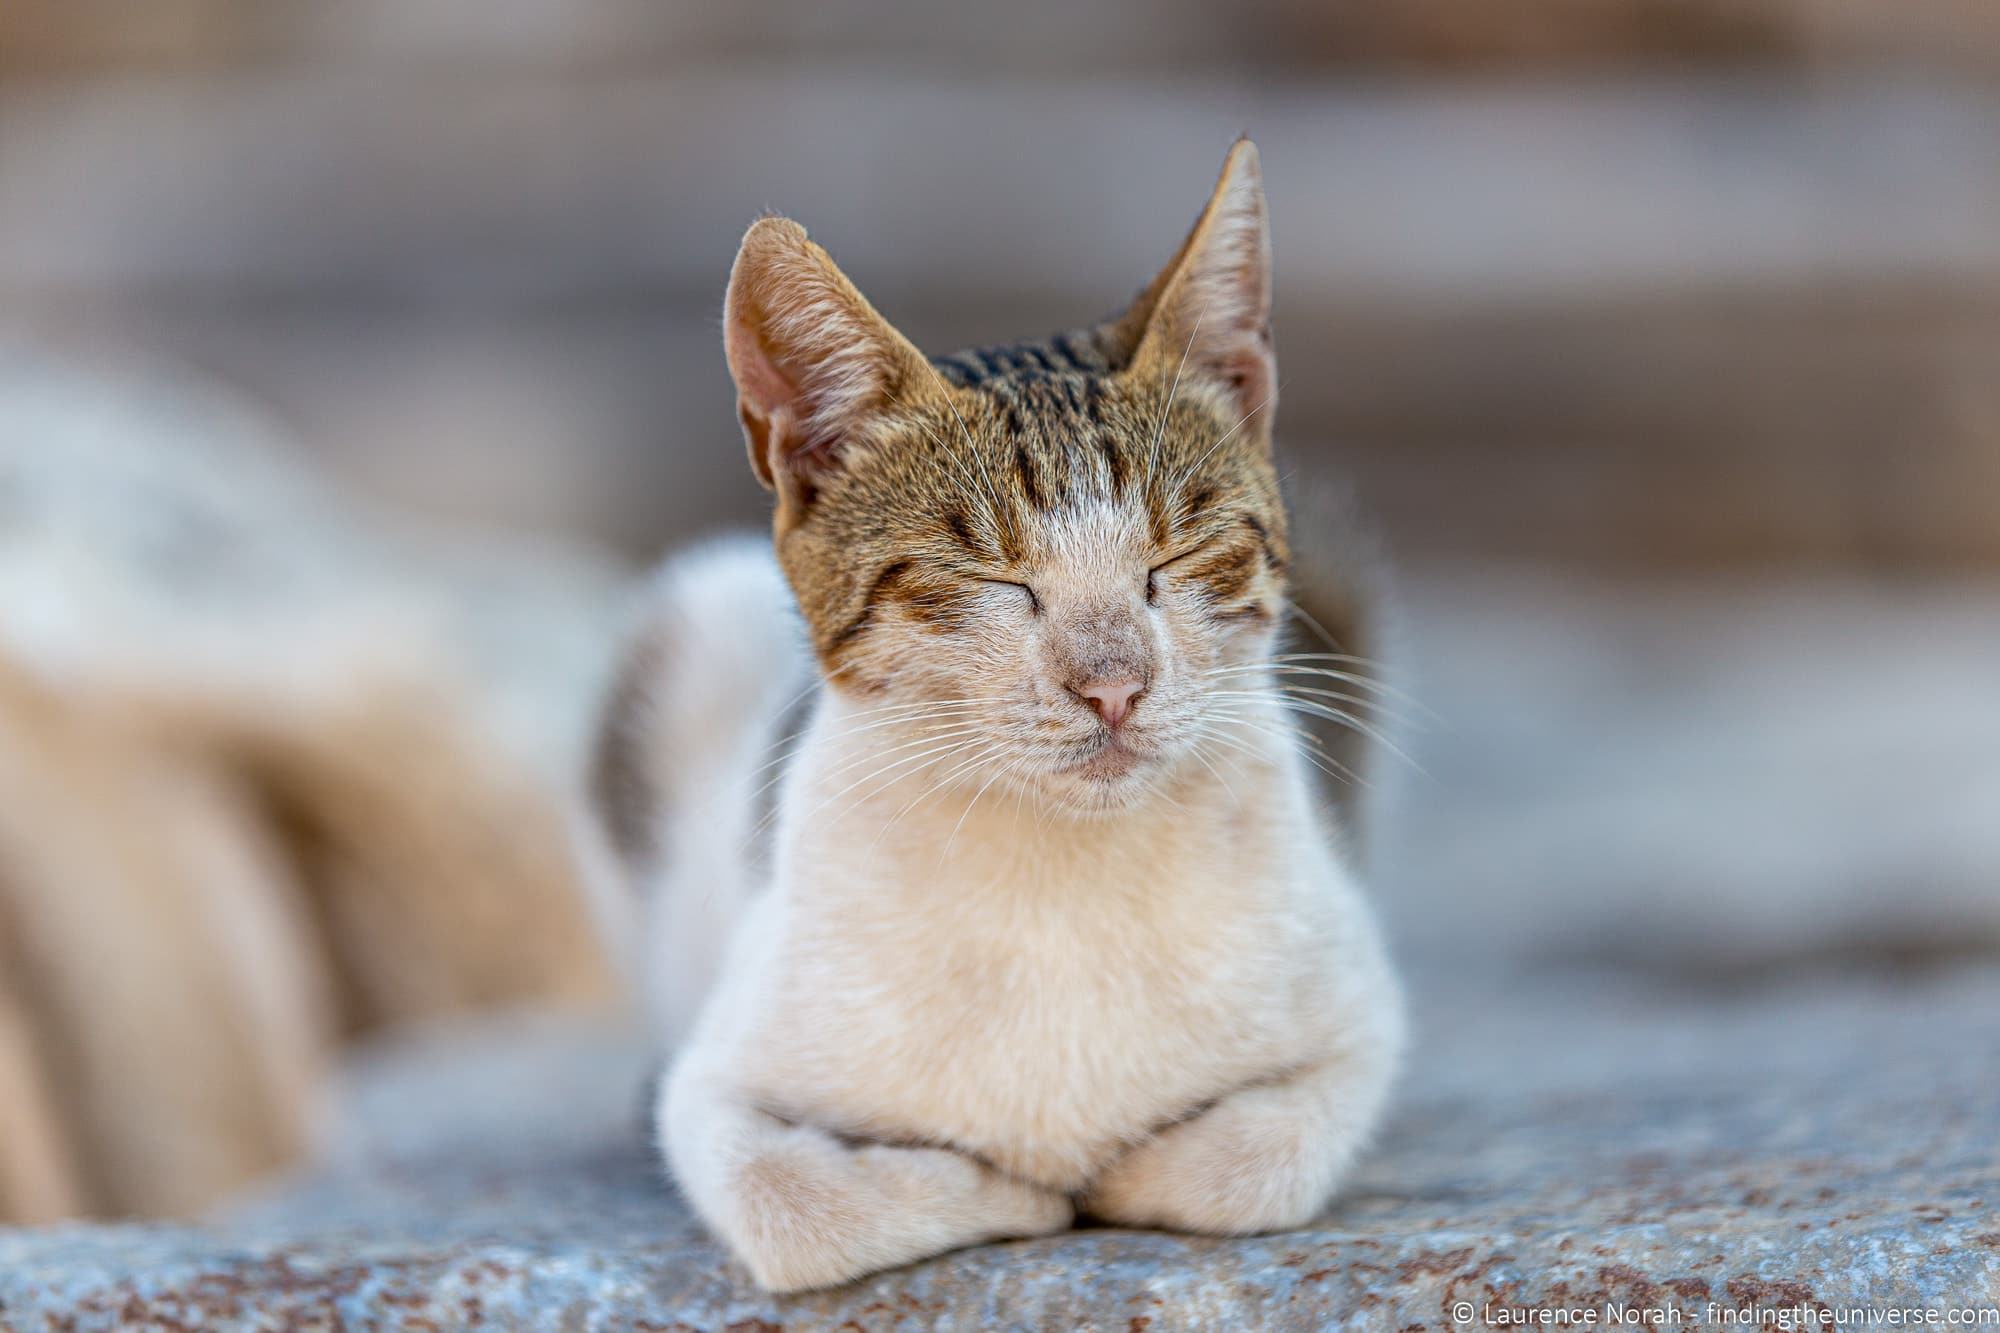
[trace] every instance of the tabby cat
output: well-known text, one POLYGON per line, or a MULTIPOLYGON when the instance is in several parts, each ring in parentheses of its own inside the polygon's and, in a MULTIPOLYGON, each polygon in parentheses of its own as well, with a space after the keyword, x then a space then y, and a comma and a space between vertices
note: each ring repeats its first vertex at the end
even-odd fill
POLYGON ((795 222, 765 217, 746 234, 728 285, 724 334, 752 468, 776 497, 775 546, 727 541, 672 560, 659 578, 606 717, 597 773, 598 811, 642 908, 640 979, 675 1057, 655 1108, 666 1163, 695 1210, 768 1289, 816 1288, 974 1243, 1058 1232, 1076 1218, 1229 1235, 1299 1226, 1326 1204, 1382 1108, 1402 1038, 1397 989, 1351 859, 1313 785, 1314 742, 1292 726, 1299 700, 1348 721, 1376 684, 1349 658, 1281 655, 1290 543, 1269 434, 1275 388, 1266 210, 1255 147, 1242 140, 1182 249, 1122 316, 1036 343, 928 359, 882 318, 795 222), (793 737, 784 728, 802 695, 808 711, 793 737))

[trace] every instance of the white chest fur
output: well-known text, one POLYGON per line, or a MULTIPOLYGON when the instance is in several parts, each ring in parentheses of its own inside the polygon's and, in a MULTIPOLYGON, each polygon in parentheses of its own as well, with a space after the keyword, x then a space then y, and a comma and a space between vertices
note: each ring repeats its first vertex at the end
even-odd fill
POLYGON ((789 788, 775 885, 749 913, 696 1040, 725 1057, 743 1094, 776 1113, 865 1138, 949 1144, 1050 1188, 1075 1189, 1125 1146, 1249 1082, 1310 1062, 1336 1041, 1354 1006, 1340 975, 1341 959, 1374 955, 1371 930, 1347 876, 1327 850, 1295 763, 1282 751, 1239 762, 1223 775, 1197 774, 1140 811, 1101 819, 1053 818, 996 791, 943 793, 911 804, 921 787, 897 783, 862 797, 840 796, 848 757, 809 738, 789 788))

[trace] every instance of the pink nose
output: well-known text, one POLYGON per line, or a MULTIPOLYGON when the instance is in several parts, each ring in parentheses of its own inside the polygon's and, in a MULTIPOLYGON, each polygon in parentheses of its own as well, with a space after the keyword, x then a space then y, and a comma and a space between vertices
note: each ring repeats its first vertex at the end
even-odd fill
POLYGON ((1136 679, 1113 680, 1092 680, 1073 687, 1073 691, 1096 711, 1107 726, 1116 728, 1129 713, 1145 683, 1136 679))

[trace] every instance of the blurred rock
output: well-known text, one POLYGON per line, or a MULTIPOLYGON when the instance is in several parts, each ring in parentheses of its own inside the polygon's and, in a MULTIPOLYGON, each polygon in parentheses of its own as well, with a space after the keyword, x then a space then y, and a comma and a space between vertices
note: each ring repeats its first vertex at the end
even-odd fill
POLYGON ((340 1039, 380 1025, 522 999, 601 1007, 614 994, 569 859, 565 803, 617 619, 617 572, 595 559, 399 527, 369 515, 289 461, 285 440, 225 398, 161 376, 89 373, 0 347, 0 1130, 0 1216, 189 1212, 308 1151, 323 1118, 321 1082, 340 1039))
POLYGON ((1914 974, 2000 954, 2000 707, 1995 706, 1994 662, 2000 661, 2000 587, 1983 580, 1917 582, 1828 578, 1611 581, 1492 569, 1409 577, 1398 697, 1388 701, 1410 761, 1387 758, 1372 770, 1386 791, 1376 896, 1413 960, 1498 973, 1608 967, 1693 987, 1858 969, 1914 974))
POLYGON ((212 754, 139 739, 83 708, 21 682, 9 663, 0 690, 0 984, 13 1020, 12 1067, 0 1072, 0 1095, 19 1131, 0 1137, 0 1205, 9 1219, 42 1221, 70 1212, 161 1214, 192 1211, 303 1154, 317 1120, 334 1037, 328 961, 314 944, 301 884, 246 785, 212 754))

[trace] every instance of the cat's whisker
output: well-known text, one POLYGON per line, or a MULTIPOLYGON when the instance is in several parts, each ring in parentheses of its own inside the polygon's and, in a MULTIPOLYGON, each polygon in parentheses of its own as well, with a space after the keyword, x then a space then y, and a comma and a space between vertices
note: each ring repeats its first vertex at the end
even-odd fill
POLYGON ((1275 391, 1239 419, 1237 423, 1220 437, 1194 462, 1179 471, 1169 490, 1177 495, 1224 443, 1234 436, 1247 422, 1271 402, 1275 391))
POLYGON ((1334 705, 1296 696, 1280 689, 1264 690, 1211 690, 1209 697, 1219 699, 1261 700, 1277 706, 1317 710, 1324 710, 1322 714, 1332 720, 1354 726, 1358 729, 1367 724, 1367 720, 1334 705))
POLYGON ((1272 666, 1272 669, 1239 673, 1219 673, 1207 679, 1216 687, 1247 687, 1261 684, 1275 691, 1338 690, 1338 697, 1356 705, 1401 718, 1405 711, 1431 719, 1430 711, 1401 693, 1374 688, 1374 681, 1338 671, 1303 671, 1272 666), (1351 691, 1369 691, 1364 696, 1351 691))
MULTIPOLYGON (((1328 754, 1321 739, 1295 721, 1297 710, 1287 707, 1287 700, 1281 696, 1267 691, 1216 691, 1208 697, 1216 706, 1204 711, 1200 716, 1206 719, 1219 718, 1243 726, 1280 729, 1280 734, 1288 738, 1294 736, 1301 742, 1328 754), (1254 705, 1275 706, 1279 711, 1278 715, 1250 711, 1254 705)), ((1356 725, 1361 719, 1349 719, 1343 725, 1356 725)), ((1314 709, 1323 706, 1313 703, 1314 709)))
MULTIPOLYGON (((956 739, 881 765, 826 797, 804 816, 802 822, 809 822, 820 813, 865 784, 881 776, 942 753, 973 742, 956 739)), ((752 830, 752 839, 761 836, 775 821, 779 812, 774 810, 752 830)), ((882 758, 881 753, 870 753, 861 762, 882 758)), ((923 741, 935 741, 937 737, 925 737, 923 741)))
POLYGON ((1410 765, 1412 769, 1428 779, 1432 776, 1411 756, 1378 728, 1350 712, 1311 700, 1266 692, 1217 692, 1217 697, 1261 698, 1289 710, 1320 717, 1360 732, 1410 765))
POLYGON ((1356 674, 1371 673, 1364 677, 1388 687, 1383 678, 1388 674, 1382 664, 1369 659, 1347 654, 1327 653, 1285 653, 1221 664, 1208 670, 1214 672, 1270 666, 1274 667, 1295 666, 1319 666, 1326 663, 1338 663, 1340 669, 1350 670, 1356 674))
POLYGON ((1279 693, 1295 697, 1320 698, 1371 710, 1395 722, 1402 723, 1408 721, 1389 704, 1378 698, 1335 689, 1316 687, 1290 681, 1280 681, 1277 686, 1279 693))
MULTIPOLYGON (((957 775, 1003 752, 1006 745, 1001 740, 989 743, 941 777, 933 781, 894 814, 877 834, 876 844, 911 811, 935 794, 947 788, 957 775)), ((950 757, 939 762, 951 762, 950 757)))
MULTIPOLYGON (((1386 668, 1380 663, 1342 652, 1339 643, 1323 624, 1295 600, 1288 597, 1284 600, 1288 610, 1314 633, 1329 651, 1328 656, 1354 666, 1381 674, 1387 674, 1386 668)), ((1314 655, 1292 655, 1302 659, 1314 655)), ((1434 719, 1436 714, 1425 708, 1434 719)))
POLYGON ((972 811, 989 788, 1006 772, 1006 768, 997 768, 968 800, 965 809, 953 827, 945 842, 939 858, 939 867, 941 871, 948 861, 957 836, 972 811))
MULTIPOLYGON (((920 725, 934 718, 958 722, 979 711, 983 701, 944 701, 899 705, 892 708, 866 710, 841 718, 826 734, 826 739, 846 739, 890 727, 920 725), (870 719, 864 726, 849 726, 849 722, 864 718, 870 719), (894 714, 889 716, 872 716, 881 713, 894 714)), ((746 776, 755 776, 786 762, 807 744, 812 735, 811 729, 807 728, 794 735, 774 737, 764 748, 764 752, 783 744, 782 752, 751 770, 746 776)))
POLYGON ((1256 747, 1239 737, 1218 731, 1205 737, 1207 744, 1215 746, 1239 764, 1246 761, 1265 757, 1256 747))
MULTIPOLYGON (((998 701, 988 698, 919 700, 880 705, 854 710, 845 714, 842 720, 848 721, 897 712, 919 711, 932 708, 945 708, 993 703, 998 701)), ((777 716, 787 713, 821 686, 817 683, 796 695, 776 711, 777 716)))
MULTIPOLYGON (((972 738, 962 738, 895 764, 885 766, 851 784, 840 796, 872 781, 876 784, 871 789, 856 796, 836 813, 832 823, 837 824, 862 805, 883 795, 899 783, 914 779, 928 770, 954 761, 961 755, 979 745, 979 740, 972 738)), ((899 811, 877 834, 877 843, 903 812, 899 811)))
MULTIPOLYGON (((966 716, 980 711, 977 702, 969 702, 962 706, 950 703, 909 705, 898 708, 893 716, 878 717, 861 726, 845 725, 857 717, 867 717, 868 713, 887 710, 870 710, 841 719, 836 729, 828 732, 826 739, 846 739, 891 727, 918 725, 938 715, 959 714, 949 720, 960 721, 966 716)), ((747 776, 755 776, 775 766, 784 764, 807 744, 809 732, 776 736, 762 748, 767 752, 774 747, 783 746, 782 752, 751 770, 747 776)))
MULTIPOLYGON (((1220 726, 1240 728, 1288 746, 1295 742, 1309 745, 1323 753, 1327 753, 1318 738, 1298 728, 1287 718, 1258 717, 1225 705, 1200 714, 1204 721, 1220 726)), ((1223 735, 1238 747, 1247 747, 1247 741, 1224 730, 1223 735)), ((1268 761, 1269 755, 1248 746, 1248 752, 1268 761)))
POLYGON ((1158 426, 1149 453, 1149 474, 1157 474, 1160 449, 1183 372, 1207 311, 1205 308, 1198 314, 1161 410, 1158 426))
MULTIPOLYGON (((1416 730, 1414 722, 1399 706, 1397 701, 1332 689, 1318 688, 1300 681, 1278 679, 1263 681, 1263 689, 1210 687, 1209 697, 1266 697, 1276 700, 1291 698, 1307 701, 1319 700, 1364 710, 1367 716, 1357 718, 1357 723, 1373 722, 1390 724, 1401 730, 1416 730)), ((1223 677, 1215 683, 1219 686, 1243 686, 1250 682, 1223 677)))
POLYGON ((972 721, 960 721, 944 726, 923 728, 918 734, 888 747, 870 746, 829 770, 826 776, 835 777, 876 759, 948 738, 979 733, 985 729, 982 723, 972 721))
MULTIPOLYGON (((966 699, 926 700, 859 710, 843 714, 834 725, 844 728, 850 723, 859 721, 871 723, 876 720, 894 721, 902 717, 932 713, 971 711, 991 707, 996 701, 991 699, 973 698, 966 699)), ((843 730, 831 733, 837 736, 853 733, 843 730)))
POLYGON ((1336 705, 1347 705, 1367 712, 1367 716, 1360 720, 1392 725, 1401 730, 1414 730, 1412 719, 1394 701, 1328 688, 1320 688, 1296 681, 1281 680, 1275 683, 1275 692, 1281 696, 1309 700, 1324 700, 1336 705))
MULTIPOLYGON (((897 394, 891 389, 890 398, 911 413, 911 418, 926 437, 936 446, 943 457, 950 462, 959 479, 966 487, 965 494, 968 499, 977 499, 974 483, 980 480, 972 475, 964 460, 952 450, 945 440, 941 437, 897 394)), ((991 496, 990 477, 987 482, 987 490, 991 496)), ((965 424, 960 420, 961 429, 965 424)))
POLYGON ((1203 673, 1205 678, 1221 678, 1236 675, 1252 675, 1267 670, 1281 674, 1310 675, 1335 679, 1391 697, 1421 712, 1431 721, 1442 722, 1441 715, 1406 690, 1371 675, 1309 664, 1320 660, 1337 659, 1371 665, 1363 660, 1328 654, 1293 654, 1215 668, 1203 673))
POLYGON ((1342 645, 1326 628, 1322 623, 1294 599, 1286 596, 1285 601, 1288 610, 1316 635, 1329 651, 1337 653, 1342 652, 1342 645))
MULTIPOLYGON (((1300 756, 1334 780, 1366 789, 1373 785, 1334 756, 1310 733, 1291 723, 1262 723, 1240 716, 1230 716, 1227 720, 1283 747, 1301 746, 1300 756)), ((1216 738, 1251 757, 1266 757, 1239 737, 1227 736, 1216 738)))
MULTIPOLYGON (((874 759, 947 737, 975 733, 983 728, 979 723, 961 723, 947 728, 927 727, 919 736, 887 749, 872 749, 852 758, 830 770, 826 776, 836 777, 874 759)), ((754 800, 785 779, 788 769, 782 767, 802 749, 814 741, 808 737, 801 737, 791 752, 759 767, 750 777, 778 765, 779 771, 751 793, 754 800)))
MULTIPOLYGON (((1335 660, 1364 671, 1371 671, 1380 677, 1389 673, 1382 662, 1340 650, 1340 643, 1312 613, 1289 596, 1283 600, 1287 608, 1326 645, 1326 652, 1294 652, 1285 655, 1279 660, 1335 660)), ((1440 715, 1404 691, 1378 680, 1375 688, 1400 698, 1421 710, 1433 723, 1443 723, 1440 715)))
POLYGON ((968 452, 978 464, 985 479, 988 492, 994 505, 1000 505, 1000 496, 985 458, 943 379, 927 358, 920 358, 938 391, 956 420, 965 439, 968 452))
POLYGON ((974 770, 981 764, 992 758, 1004 755, 1008 742, 1004 739, 1000 739, 973 756, 940 779, 936 789, 941 790, 955 781, 966 772, 974 770))
POLYGON ((1295 652, 1271 655, 1238 663, 1229 663, 1224 666, 1238 665, 1306 663, 1304 664, 1338 663, 1347 668, 1365 672, 1373 672, 1378 680, 1388 675, 1385 665, 1373 659, 1350 654, 1313 652, 1295 652))
POLYGON ((1273 655, 1266 660, 1289 661, 1314 661, 1329 660, 1382 669, 1384 665, 1380 662, 1360 655, 1336 651, 1292 652, 1273 655))
POLYGON ((1374 677, 1360 672, 1328 667, 1319 667, 1280 658, 1268 658, 1213 668, 1201 674, 1210 677, 1266 671, 1299 673, 1315 672, 1385 692, 1392 692, 1396 688, 1374 677))
POLYGON ((1393 716, 1401 701, 1372 694, 1359 694, 1317 683, 1329 678, 1317 675, 1306 675, 1300 678, 1281 675, 1266 676, 1261 673, 1245 675, 1224 675, 1210 678, 1214 688, 1229 687, 1245 688, 1259 683, 1272 692, 1320 694, 1393 716))
POLYGON ((1239 801, 1235 788, 1208 757, 1204 751, 1202 743, 1205 739, 1221 734, 1203 723, 1197 722, 1190 726, 1189 735, 1192 741, 1188 753, 1209 772, 1223 788, 1233 805, 1239 801))
MULTIPOLYGON (((1308 683, 1314 681, 1338 682, 1339 686, 1368 691, 1370 696, 1414 709, 1434 719, 1436 714, 1420 701, 1405 691, 1365 675, 1336 669, 1285 665, 1280 664, 1261 668, 1270 672, 1278 681, 1288 683, 1308 683)), ((1254 673, 1219 673, 1213 678, 1226 680, 1254 673)))

